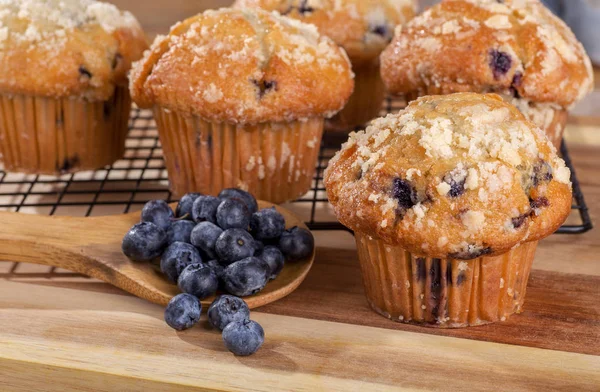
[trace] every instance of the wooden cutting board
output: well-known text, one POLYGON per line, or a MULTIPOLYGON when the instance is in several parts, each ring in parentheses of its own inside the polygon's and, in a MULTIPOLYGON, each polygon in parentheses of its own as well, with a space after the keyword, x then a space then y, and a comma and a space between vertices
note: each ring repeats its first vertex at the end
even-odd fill
MULTIPOLYGON (((342 232, 316 232, 318 249, 314 267, 298 290, 282 300, 254 311, 251 316, 264 326, 267 342, 256 355, 246 358, 234 357, 224 349, 219 333, 209 329, 204 318, 199 327, 183 332, 172 331, 162 320, 163 309, 99 282, 64 271, 50 271, 41 266, 0 263, 0 390, 5 391, 249 391, 307 391, 468 390, 527 390, 600 391, 600 231, 595 230, 579 236, 556 235, 542 242, 536 258, 528 290, 524 313, 497 324, 458 330, 442 330, 397 324, 371 312, 365 301, 352 236, 342 232)), ((571 151, 593 217, 597 223, 600 216, 600 147, 572 147, 571 151)))

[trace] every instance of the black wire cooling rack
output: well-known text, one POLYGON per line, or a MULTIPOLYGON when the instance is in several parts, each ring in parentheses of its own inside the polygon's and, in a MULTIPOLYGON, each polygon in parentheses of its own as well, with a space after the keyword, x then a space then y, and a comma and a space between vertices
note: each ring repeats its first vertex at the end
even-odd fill
MULTIPOLYGON (((168 179, 155 122, 150 111, 133 109, 130 121, 130 131, 126 144, 125 156, 114 164, 103 169, 60 176, 30 175, 0 171, 0 210, 5 210, 39 214, 87 216, 126 213, 134 209, 139 209, 150 199, 164 199, 170 202, 174 201, 168 187, 168 179)), ((317 168, 312 188, 306 195, 292 203, 302 207, 303 218, 312 230, 348 230, 337 222, 328 204, 322 180, 324 171, 329 160, 348 136, 341 134, 331 134, 327 133, 321 145, 317 168)), ((574 192, 574 203, 571 216, 565 225, 559 229, 557 233, 572 234, 582 233, 591 229, 592 225, 585 201, 565 144, 563 143, 561 150, 562 155, 571 170, 574 192)), ((401 100, 386 99, 382 114, 399 110, 405 105, 401 100)))

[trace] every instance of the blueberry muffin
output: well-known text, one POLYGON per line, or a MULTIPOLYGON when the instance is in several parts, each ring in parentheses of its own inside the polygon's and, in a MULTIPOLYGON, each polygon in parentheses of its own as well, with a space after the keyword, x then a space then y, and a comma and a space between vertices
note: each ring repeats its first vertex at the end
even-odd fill
POLYGON ((277 11, 285 15, 316 25, 321 33, 328 36, 345 49, 351 60, 355 76, 355 90, 347 105, 339 114, 326 122, 326 130, 350 130, 378 116, 385 96, 385 91, 380 75, 379 55, 391 40, 395 27, 405 23, 415 15, 415 0, 348 0, 344 1, 324 0, 236 0, 236 6, 252 6, 277 11))
POLYGON ((91 0, 5 0, 0 2, 0 102, 0 144, 5 170, 41 174, 61 174, 89 169, 96 169, 112 163, 123 155, 131 102, 128 91, 127 75, 132 61, 139 59, 147 47, 146 39, 139 24, 130 13, 119 11, 115 6, 91 0))
POLYGON ((349 140, 332 160, 324 175, 328 197, 340 221, 355 232, 366 292, 370 305, 378 312, 394 320, 443 327, 461 327, 503 320, 512 313, 521 311, 529 273, 538 241, 551 234, 564 222, 570 211, 571 195, 570 172, 542 131, 529 121, 514 107, 495 94, 456 93, 448 95, 422 97, 410 103, 405 110, 374 121, 365 131, 351 134, 349 140))
POLYGON ((130 87, 134 101, 141 107, 154 109, 172 189, 178 195, 194 192, 217 195, 222 188, 238 187, 250 192, 258 198, 276 203, 292 200, 305 193, 310 188, 322 135, 324 119, 332 116, 343 108, 353 89, 353 76, 348 58, 342 50, 326 37, 321 37, 314 26, 259 9, 222 9, 215 11, 207 11, 175 25, 167 36, 158 37, 143 59, 134 65, 130 87))
POLYGON ((593 74, 590 61, 583 48, 569 28, 537 0, 447 0, 432 7, 414 19, 401 29, 397 29, 393 42, 381 55, 383 79, 390 92, 405 95, 408 101, 422 95, 472 91, 480 93, 495 92, 520 109, 524 115, 545 131, 557 148, 559 148, 567 118, 567 111, 593 89, 593 74))

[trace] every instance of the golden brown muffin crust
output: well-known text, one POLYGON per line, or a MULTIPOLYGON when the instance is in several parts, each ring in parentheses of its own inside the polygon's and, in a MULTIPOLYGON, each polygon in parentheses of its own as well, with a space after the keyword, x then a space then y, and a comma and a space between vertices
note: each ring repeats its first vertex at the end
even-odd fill
POLYGON ((0 3, 0 94, 24 94, 53 97, 79 96, 91 100, 106 100, 112 96, 116 85, 127 85, 127 74, 133 61, 139 59, 147 46, 146 40, 138 21, 129 13, 120 11, 112 5, 91 0, 5 0, 0 3))
POLYGON ((494 94, 461 93, 442 96, 427 96, 411 102, 405 110, 374 121, 367 130, 351 134, 350 139, 331 161, 325 173, 325 184, 329 199, 342 223, 352 229, 404 248, 411 252, 437 258, 471 259, 484 255, 500 254, 523 242, 537 240, 550 235, 562 224, 570 212, 571 200, 570 172, 543 134, 516 109, 494 94))
POLYGON ((174 26, 168 36, 158 37, 143 59, 134 65, 131 78, 131 90, 134 101, 143 108, 158 105, 171 110, 193 114, 210 121, 248 124, 275 121, 287 121, 319 116, 332 116, 344 106, 354 87, 353 76, 348 59, 344 52, 328 38, 320 36, 314 26, 258 9, 221 9, 200 14, 174 26))
POLYGON ((267 10, 275 11, 302 21, 316 25, 321 33, 333 39, 336 43, 344 48, 353 62, 372 59, 379 55, 392 38, 395 26, 405 23, 415 15, 415 0, 250 0, 236 0, 235 7, 260 7, 267 10))
POLYGON ((398 28, 392 43, 382 54, 382 76, 389 90, 396 94, 416 92, 420 95, 429 94, 445 94, 464 91, 504 93, 536 102, 547 102, 570 107, 593 89, 593 75, 591 63, 582 46, 568 27, 537 0, 447 0, 432 7, 412 20, 403 28, 398 28))

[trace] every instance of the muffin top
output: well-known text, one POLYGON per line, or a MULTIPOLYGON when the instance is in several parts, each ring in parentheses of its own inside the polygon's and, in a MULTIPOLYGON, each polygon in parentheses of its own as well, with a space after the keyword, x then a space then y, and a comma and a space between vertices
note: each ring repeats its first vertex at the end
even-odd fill
POLYGON ((105 100, 112 96, 115 85, 127 85, 127 74, 133 61, 139 59, 147 46, 144 34, 137 20, 129 12, 121 12, 113 5, 91 0, 0 0, 0 92, 6 94, 25 94, 58 98, 72 96, 79 96, 89 100, 105 100))
POLYGON ((397 25, 405 23, 415 15, 415 0, 263 0, 237 0, 234 5, 244 7, 260 7, 267 10, 273 10, 302 21, 316 25, 321 33, 328 36, 345 49, 353 62, 364 60, 370 60, 378 56, 392 38, 394 29, 397 25))
POLYGON ((426 96, 410 103, 405 110, 374 121, 365 131, 351 134, 349 140, 331 161, 325 173, 325 184, 329 199, 340 221, 351 229, 370 235, 392 245, 400 245, 411 252, 437 258, 471 259, 484 255, 500 254, 523 242, 538 240, 551 234, 562 224, 570 212, 571 196, 570 172, 541 131, 530 122, 513 106, 506 103, 496 94, 457 93, 443 96, 426 96))
POLYGON ((131 80, 132 97, 140 107, 151 107, 155 105, 185 113, 193 114, 210 121, 249 124, 264 122, 297 120, 318 116, 330 117, 343 108, 354 87, 353 75, 347 54, 328 38, 321 37, 314 26, 258 9, 224 9, 205 12, 175 25, 168 36, 158 37, 142 60, 134 65, 131 80))
POLYGON ((444 94, 466 91, 503 93, 537 102, 551 102, 567 108, 577 102, 593 88, 593 73, 590 61, 582 46, 568 27, 537 0, 447 0, 432 7, 411 21, 403 28, 398 28, 392 43, 382 54, 382 76, 388 88, 394 93, 444 94))

